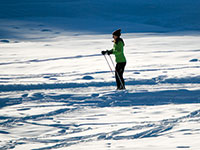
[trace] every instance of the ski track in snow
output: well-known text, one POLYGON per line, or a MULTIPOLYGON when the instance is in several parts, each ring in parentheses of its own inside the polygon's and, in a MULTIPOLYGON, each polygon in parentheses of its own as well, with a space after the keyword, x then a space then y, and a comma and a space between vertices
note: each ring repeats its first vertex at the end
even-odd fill
MULTIPOLYGON (((29 130, 24 131, 24 133, 19 133, 18 137, 15 137, 14 139, 2 142, 1 149, 10 149, 28 143, 39 143, 45 145, 41 148, 32 148, 35 149, 55 149, 63 147, 67 147, 81 143, 102 140, 132 140, 147 138, 152 138, 162 136, 166 136, 172 139, 173 134, 177 132, 182 132, 182 134, 200 134, 200 129, 186 129, 178 131, 170 131, 175 127, 185 123, 200 123, 200 109, 192 110, 188 111, 185 107, 180 105, 178 109, 176 105, 171 105, 167 111, 176 111, 180 113, 178 118, 174 113, 170 118, 160 117, 163 119, 156 118, 166 107, 165 105, 157 106, 152 106, 147 109, 148 103, 145 104, 144 100, 148 100, 146 96, 141 98, 133 93, 135 96, 131 97, 128 93, 120 92, 121 93, 106 94, 102 96, 94 95, 92 97, 100 97, 95 99, 90 96, 86 97, 75 95, 56 95, 41 93, 35 93, 29 97, 24 96, 23 103, 5 108, 0 112, 5 114, 8 112, 15 112, 14 117, 12 115, 0 115, 1 121, 0 125, 2 129, 0 133, 6 137, 13 133, 16 134, 19 129, 24 127, 28 129, 28 126, 31 126, 29 130), (29 111, 35 108, 38 109, 47 109, 48 112, 41 113, 36 111, 34 116, 29 111), (117 118, 114 122, 104 119, 112 115, 117 118), (120 121, 119 117, 126 117, 133 121, 120 121), (123 107, 124 103, 129 103, 128 107, 123 107), (141 100, 144 104, 136 104, 141 100), (133 132, 132 134, 126 135, 127 132, 133 132), (127 98, 134 100, 129 102, 127 98), (120 106, 119 110, 115 109, 120 106), (44 146, 49 145, 51 146, 44 146)), ((153 96, 147 96, 152 97, 157 100, 157 98, 153 96)))
POLYGON ((199 150, 198 140, 200 136, 200 130, 199 126, 200 120, 200 90, 199 61, 199 37, 189 35, 184 37, 177 35, 172 36, 167 34, 162 35, 136 34, 124 34, 127 43, 126 50, 126 54, 128 62, 125 74, 127 91, 115 91, 115 81, 107 66, 103 57, 99 54, 101 49, 105 46, 111 44, 107 35, 87 35, 82 41, 82 36, 65 37, 61 37, 50 42, 41 42, 36 45, 35 41, 31 42, 17 43, 3 43, 1 49, 6 51, 1 51, 0 74, 0 149, 28 149, 38 150, 57 149, 133 149, 142 150, 147 149, 152 146, 152 149, 188 149, 199 150), (69 56, 67 50, 72 48, 76 49, 69 56), (88 45, 83 53, 82 47, 88 45), (47 48, 46 43, 51 43, 47 48))

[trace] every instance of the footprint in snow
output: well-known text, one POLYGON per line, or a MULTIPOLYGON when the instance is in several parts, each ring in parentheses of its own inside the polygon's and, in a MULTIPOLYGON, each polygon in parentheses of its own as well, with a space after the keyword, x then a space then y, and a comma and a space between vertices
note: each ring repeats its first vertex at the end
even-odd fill
POLYGON ((21 97, 25 98, 26 97, 28 96, 27 92, 25 95, 24 93, 21 97))
POLYGON ((47 78, 47 79, 52 77, 48 76, 45 76, 42 78, 47 78))
POLYGON ((0 41, 0 42, 5 43, 10 43, 10 41, 5 39, 1 40, 0 41))
POLYGON ((57 80, 57 78, 49 78, 49 80, 57 80))
POLYGON ((57 78, 54 78, 50 76, 43 76, 43 78, 51 80, 57 80, 57 78))
POLYGON ((6 131, 0 130, 0 133, 3 134, 10 134, 10 133, 6 131))
POLYGON ((36 93, 33 93, 29 98, 32 100, 36 100, 44 98, 44 94, 40 92, 36 93))
POLYGON ((98 97, 100 95, 98 94, 92 94, 91 97, 98 97))
POLYGON ((196 59, 192 59, 188 62, 198 62, 200 60, 196 59))
POLYGON ((187 148, 190 148, 190 146, 178 146, 175 148, 185 148, 183 149, 187 148))
POLYGON ((52 30, 50 29, 42 29, 41 32, 52 32, 52 30))
POLYGON ((132 74, 140 74, 140 72, 135 72, 132 74))
POLYGON ((21 109, 17 109, 17 111, 21 111, 30 110, 32 108, 19 108, 21 109))
POLYGON ((88 80, 90 80, 95 79, 91 76, 85 76, 81 79, 88 80))

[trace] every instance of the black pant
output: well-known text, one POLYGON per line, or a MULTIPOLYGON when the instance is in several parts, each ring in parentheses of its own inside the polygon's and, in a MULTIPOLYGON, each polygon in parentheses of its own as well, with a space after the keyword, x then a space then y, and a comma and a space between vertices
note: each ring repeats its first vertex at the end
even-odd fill
POLYGON ((116 69, 115 76, 117 85, 117 89, 121 89, 125 88, 125 83, 123 77, 124 70, 126 65, 126 62, 121 62, 123 63, 117 63, 116 65, 116 69), (120 80, 121 78, 121 82, 120 80))

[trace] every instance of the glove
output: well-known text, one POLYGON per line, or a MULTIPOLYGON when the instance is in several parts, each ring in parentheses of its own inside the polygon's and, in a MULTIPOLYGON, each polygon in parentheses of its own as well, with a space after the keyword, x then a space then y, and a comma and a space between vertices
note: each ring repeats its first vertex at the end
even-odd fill
POLYGON ((103 56, 104 55, 108 52, 106 51, 103 51, 101 52, 103 56))
POLYGON ((107 53, 108 55, 112 54, 112 50, 108 51, 107 49, 107 53))

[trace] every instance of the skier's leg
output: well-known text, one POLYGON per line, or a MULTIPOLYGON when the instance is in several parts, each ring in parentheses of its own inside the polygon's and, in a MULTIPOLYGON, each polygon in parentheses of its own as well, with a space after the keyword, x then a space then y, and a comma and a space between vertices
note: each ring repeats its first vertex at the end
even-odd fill
POLYGON ((125 88, 125 82, 123 76, 124 71, 126 64, 126 62, 122 64, 122 70, 121 77, 123 85, 123 88, 125 88))
POLYGON ((115 70, 116 68, 115 75, 117 87, 117 89, 120 89, 121 85, 119 77, 120 64, 118 63, 117 62, 116 66, 115 70))
POLYGON ((115 78, 116 76, 117 89, 125 89, 124 79, 123 78, 123 74, 126 63, 117 63, 116 67, 115 78))
POLYGON ((126 63, 124 62, 125 63, 120 63, 119 66, 119 73, 118 71, 119 75, 119 76, 123 85, 120 84, 120 88, 123 89, 125 88, 125 84, 123 76, 124 71, 126 63))

